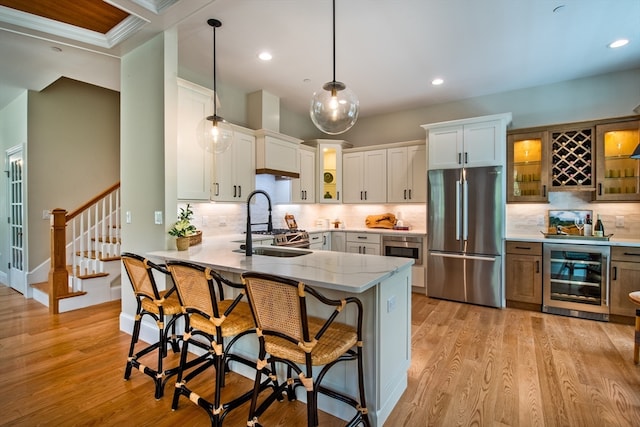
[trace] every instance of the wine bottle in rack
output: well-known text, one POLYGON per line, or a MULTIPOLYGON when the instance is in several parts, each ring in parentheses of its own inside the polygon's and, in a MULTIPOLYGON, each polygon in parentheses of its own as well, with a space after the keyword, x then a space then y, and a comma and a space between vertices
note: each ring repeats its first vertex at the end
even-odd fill
POLYGON ((602 222, 600 218, 600 214, 597 215, 597 220, 594 226, 593 227, 593 236, 598 237, 604 237, 604 228, 602 222))
POLYGON ((584 236, 592 236, 592 232, 593 228, 592 220, 590 214, 587 214, 586 216, 584 228, 584 236))

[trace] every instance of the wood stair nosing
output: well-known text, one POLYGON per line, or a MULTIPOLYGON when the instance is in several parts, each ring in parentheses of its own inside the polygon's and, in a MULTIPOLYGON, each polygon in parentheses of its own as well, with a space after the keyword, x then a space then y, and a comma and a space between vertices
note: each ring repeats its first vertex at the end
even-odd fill
POLYGON ((118 255, 114 255, 104 256, 99 252, 95 251, 91 250, 93 251, 76 252, 76 255, 92 259, 98 259, 98 260, 107 262, 110 261, 118 261, 122 258, 118 255))
POLYGON ((122 240, 118 237, 110 237, 112 238, 104 237, 101 236, 96 239, 97 238, 92 238, 91 241, 95 242, 116 244, 120 244, 122 240))

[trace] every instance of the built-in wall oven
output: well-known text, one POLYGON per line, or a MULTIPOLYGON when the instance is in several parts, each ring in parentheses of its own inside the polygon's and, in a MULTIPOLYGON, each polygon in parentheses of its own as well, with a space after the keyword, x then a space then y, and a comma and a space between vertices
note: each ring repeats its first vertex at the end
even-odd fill
POLYGON ((609 282, 607 273, 609 269, 610 247, 606 246, 573 244, 558 244, 544 243, 543 248, 543 312, 605 321, 609 321, 609 282))

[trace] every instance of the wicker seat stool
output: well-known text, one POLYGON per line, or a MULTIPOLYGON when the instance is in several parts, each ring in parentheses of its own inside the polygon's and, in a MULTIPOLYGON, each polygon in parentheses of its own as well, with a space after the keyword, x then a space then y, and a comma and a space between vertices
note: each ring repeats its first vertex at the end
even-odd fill
MULTIPOLYGON (((634 345, 633 356, 634 364, 638 364, 640 361, 640 308, 636 308, 635 327, 634 345)), ((628 294, 628 296, 630 301, 639 306, 640 306, 640 291, 635 291, 628 294)))
MULTIPOLYGON (((244 300, 245 290, 243 285, 231 282, 209 268, 182 261, 167 261, 167 267, 173 277, 182 309, 186 315, 182 349, 171 409, 177 410, 180 396, 186 396, 192 402, 204 409, 209 415, 212 427, 221 426, 225 417, 229 412, 251 399, 253 391, 251 390, 224 403, 221 402, 221 390, 225 382, 225 375, 229 370, 229 362, 234 361, 256 370, 256 361, 246 359, 231 352, 232 347, 240 338, 250 334, 255 334, 255 327, 248 304, 244 300), (212 401, 208 401, 189 387, 189 382, 199 375, 204 374, 212 365, 215 370, 215 388, 212 401), (187 361, 189 349, 193 344, 204 352, 191 361, 187 361), (224 286, 238 290, 238 295, 233 299, 224 299, 224 286), (193 370, 185 371, 195 366, 193 370), (225 344, 227 338, 231 339, 225 344)), ((259 386, 260 390, 270 387, 275 387, 275 381, 265 367, 266 379, 259 386)))
POLYGON ((141 256, 126 252, 121 254, 121 259, 133 288, 137 303, 137 308, 125 372, 124 379, 128 380, 134 367, 153 379, 155 384, 155 398, 160 399, 164 392, 164 386, 170 377, 177 373, 177 367, 169 369, 164 369, 163 360, 167 355, 167 347, 170 345, 174 354, 180 351, 179 342, 183 336, 176 335, 176 320, 182 316, 182 311, 174 287, 161 293, 158 289, 154 275, 154 271, 169 276, 169 272, 161 266, 150 261, 141 256), (136 351, 143 317, 151 317, 155 322, 158 328, 158 341, 136 351), (158 351, 156 369, 140 362, 143 357, 156 350, 158 351))
POLYGON ((258 418, 277 399, 286 391, 290 401, 295 399, 295 389, 301 385, 306 390, 307 406, 307 426, 318 426, 318 392, 354 407, 355 415, 347 422, 347 426, 370 425, 365 399, 362 351, 362 305, 359 299, 350 297, 340 300, 329 299, 314 289, 298 281, 272 275, 253 272, 242 273, 242 278, 256 326, 260 345, 258 366, 268 364, 281 363, 286 365, 287 379, 279 383, 278 387, 258 406, 258 394, 260 390, 261 372, 257 370, 254 392, 249 412, 247 426, 260 426, 258 418), (330 389, 321 384, 324 377, 337 363, 355 361, 359 397, 355 398, 339 391, 330 389), (348 305, 353 305, 357 314, 357 323, 356 327, 334 321, 348 305), (307 316, 307 297, 332 312, 327 318, 307 316), (294 370, 298 378, 291 378, 294 370), (312 367, 317 367, 315 378, 312 367))

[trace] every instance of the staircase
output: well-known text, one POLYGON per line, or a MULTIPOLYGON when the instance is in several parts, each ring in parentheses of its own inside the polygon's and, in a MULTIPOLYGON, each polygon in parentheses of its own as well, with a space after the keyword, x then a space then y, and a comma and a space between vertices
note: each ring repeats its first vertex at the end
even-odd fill
POLYGON ((64 312, 119 299, 121 294, 120 281, 121 272, 120 257, 120 184, 117 183, 69 214, 63 209, 53 209, 52 214, 51 239, 51 265, 48 282, 32 284, 34 299, 47 306, 52 314, 64 312))

